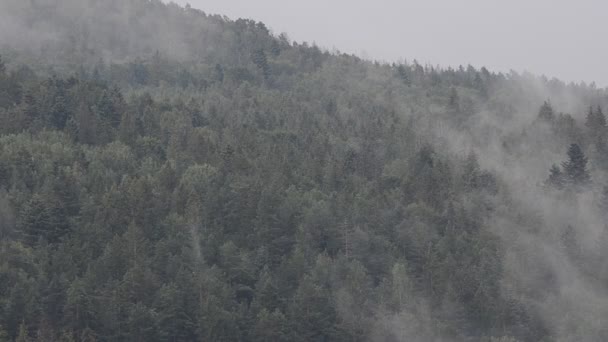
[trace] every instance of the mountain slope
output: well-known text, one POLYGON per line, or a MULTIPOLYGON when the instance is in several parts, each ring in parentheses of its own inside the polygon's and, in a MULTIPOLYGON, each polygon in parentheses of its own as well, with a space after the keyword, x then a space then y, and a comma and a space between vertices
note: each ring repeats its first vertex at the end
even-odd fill
POLYGON ((608 163, 602 108, 608 100, 605 90, 513 73, 506 75, 468 67, 442 69, 413 63, 396 65, 380 64, 275 37, 260 23, 207 15, 197 10, 145 0, 29 1, 6 0, 0 6, 0 45, 5 67, 0 68, 0 331, 9 339, 131 341, 199 340, 498 341, 592 341, 606 339, 608 269, 604 265, 608 233, 603 223, 608 195, 603 189, 608 163))

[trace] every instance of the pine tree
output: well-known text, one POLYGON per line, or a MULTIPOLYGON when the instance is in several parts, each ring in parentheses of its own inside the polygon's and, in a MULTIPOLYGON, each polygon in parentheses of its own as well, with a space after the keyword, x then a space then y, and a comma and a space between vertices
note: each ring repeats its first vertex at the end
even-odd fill
POLYGON ((404 65, 399 65, 397 68, 397 74, 398 76, 404 83, 405 84, 409 86, 411 83, 411 82, 408 70, 404 65))
POLYGON ((608 214, 608 186, 604 186, 602 190, 601 196, 599 200, 598 206, 602 213, 607 214, 608 214))
POLYGON ((67 214, 65 210, 56 199, 51 196, 41 195, 36 194, 32 198, 24 207, 21 213, 21 220, 20 224, 21 232, 25 241, 33 246, 41 237, 49 243, 57 243, 60 239, 69 229, 67 214))
POLYGON ((560 242, 562 247, 567 255, 574 259, 576 259, 579 255, 579 247, 576 232, 573 226, 569 225, 562 231, 560 238, 560 242))
POLYGON ((30 340, 29 333, 27 328, 23 320, 19 327, 19 330, 17 338, 16 337, 15 342, 29 342, 30 340))
POLYGON ((590 105, 586 118, 585 125, 586 126, 591 129, 595 124, 595 116, 592 105, 591 107, 590 105))
POLYGON ((449 111, 453 113, 458 113, 460 110, 460 102, 459 98, 458 93, 454 87, 450 87, 450 92, 448 106, 449 111))
POLYGON ((284 314, 276 308, 273 312, 269 312, 267 309, 262 309, 258 315, 256 320, 257 322, 253 330, 254 337, 253 341, 289 341, 289 333, 287 325, 287 320, 284 314))
POLYGON ((545 185, 548 187, 554 188, 560 190, 564 188, 564 175, 560 167, 555 164, 553 164, 550 170, 550 173, 549 178, 545 181, 545 185))
POLYGON ((1 55, 0 56, 0 76, 4 76, 4 75, 6 71, 6 67, 1 55))
POLYGON ((585 124, 590 130, 594 131, 605 128, 607 123, 606 122, 606 118, 602 111, 601 107, 599 105, 594 112, 593 107, 590 107, 587 115, 585 124))
POLYGON ((607 124, 606 116, 604 114, 601 108, 601 106, 597 106, 596 113, 598 124, 600 127, 605 128, 607 124))
POLYGON ((563 163, 562 164, 565 179, 567 184, 574 186, 578 188, 586 186, 592 181, 587 167, 588 158, 586 157, 578 144, 571 144, 568 153, 569 160, 563 163))
POLYGON ((0 325, 0 342, 10 342, 10 339, 7 332, 3 329, 2 325, 0 325))
POLYGON ((543 121, 549 122, 553 121, 555 116, 554 113, 553 109, 550 103, 551 102, 545 101, 541 107, 539 111, 538 118, 543 121))
POLYGON ((480 184, 480 177, 481 171, 476 154, 471 152, 465 161, 464 166, 462 178, 464 186, 467 190, 471 190, 479 188, 480 184))
POLYGON ((263 49, 257 49, 252 55, 252 59, 255 65, 261 70, 265 80, 267 80, 270 76, 270 68, 268 62, 267 57, 263 49))
POLYGON ((595 144, 598 149, 605 149, 606 122, 606 118, 602 111, 601 107, 598 106, 595 112, 591 106, 587 115, 585 124, 589 131, 589 135, 591 142, 595 144))
POLYGON ((219 64, 216 64, 214 70, 214 76, 213 74, 215 81, 216 81, 220 83, 223 82, 224 78, 224 71, 223 67, 219 64))
POLYGON ((64 330, 59 338, 59 342, 76 342, 73 331, 67 330, 64 330))

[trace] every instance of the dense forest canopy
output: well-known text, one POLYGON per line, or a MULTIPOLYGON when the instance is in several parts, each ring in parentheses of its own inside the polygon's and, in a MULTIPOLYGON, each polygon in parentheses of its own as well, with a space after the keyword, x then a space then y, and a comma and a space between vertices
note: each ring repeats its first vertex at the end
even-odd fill
POLYGON ((411 62, 379 63, 291 41, 285 34, 273 35, 262 22, 235 20, 153 0, 2 0, 0 8, 0 341, 608 341, 608 193, 607 90, 517 73, 503 74, 473 67, 443 68, 411 62))

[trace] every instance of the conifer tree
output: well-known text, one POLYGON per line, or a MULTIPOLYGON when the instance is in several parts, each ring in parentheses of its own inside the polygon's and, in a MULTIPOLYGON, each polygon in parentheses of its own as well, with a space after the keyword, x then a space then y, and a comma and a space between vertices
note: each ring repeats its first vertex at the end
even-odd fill
POLYGON ((595 131, 599 129, 602 129, 606 127, 606 118, 602 111, 601 107, 599 105, 594 112, 593 107, 590 107, 587 115, 585 124, 590 130, 595 131))
POLYGON ((453 87, 451 87, 450 90, 449 100, 448 105, 448 109, 453 113, 458 113, 460 110, 460 102, 457 90, 453 87))
POLYGON ((4 75, 6 71, 6 67, 1 55, 0 56, 0 76, 3 76, 4 75))
POLYGON ((7 332, 5 331, 1 325, 0 326, 0 342, 10 342, 10 339, 7 332))
POLYGON ((569 225, 562 231, 562 233, 560 237, 560 241, 565 253, 572 258, 575 259, 579 256, 579 247, 576 232, 573 226, 569 225))
POLYGON ((543 121, 549 122, 553 121, 555 116, 554 113, 553 109, 550 103, 551 102, 545 101, 541 107, 539 111, 538 118, 543 121))
POLYGON ((606 118, 601 109, 599 105, 595 111, 591 106, 587 115, 585 124, 589 131, 589 137, 592 143, 596 145, 597 148, 601 150, 601 149, 605 148, 605 144, 606 126, 607 125, 606 118))
POLYGON ((564 176, 562 171, 558 165, 554 164, 553 164, 550 170, 550 173, 549 178, 545 181, 545 185, 549 187, 551 187, 560 190, 564 188, 564 176))
POLYGON ((562 164, 564 174, 567 184, 579 188, 587 185, 592 181, 587 167, 588 160, 578 144, 571 144, 568 153, 569 160, 562 164))
POLYGON ((252 59, 255 65, 261 70, 263 75, 266 80, 270 77, 270 68, 268 62, 267 57, 263 49, 257 49, 252 55, 252 59))
POLYGON ((409 86, 411 83, 411 82, 408 70, 404 65, 399 65, 397 68, 397 74, 398 76, 404 83, 405 84, 409 86))
POLYGON ((24 322, 23 321, 19 327, 19 329, 18 334, 16 339, 15 342, 28 342, 31 340, 29 336, 28 330, 24 322))
POLYGON ((608 186, 604 186, 601 193, 598 205, 599 208, 603 213, 608 214, 608 186))

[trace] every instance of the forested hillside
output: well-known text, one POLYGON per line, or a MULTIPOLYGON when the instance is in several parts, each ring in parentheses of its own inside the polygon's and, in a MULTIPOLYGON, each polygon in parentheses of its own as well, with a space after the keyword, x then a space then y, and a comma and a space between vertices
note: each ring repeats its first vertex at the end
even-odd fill
POLYGON ((599 341, 608 340, 608 147, 607 90, 512 72, 507 75, 473 67, 441 68, 412 62, 378 63, 300 43, 270 32, 263 23, 227 18, 154 0, 1 0, 0 11, 0 341, 599 341))

